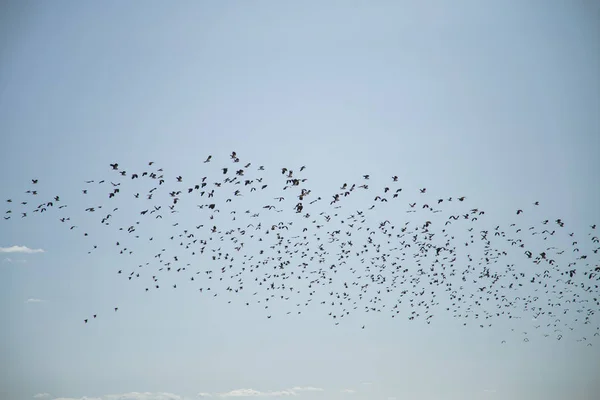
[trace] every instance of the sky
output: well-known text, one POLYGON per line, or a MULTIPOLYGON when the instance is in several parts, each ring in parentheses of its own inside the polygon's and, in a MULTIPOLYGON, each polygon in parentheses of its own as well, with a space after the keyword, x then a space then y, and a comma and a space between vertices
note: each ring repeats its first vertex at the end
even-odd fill
MULTIPOLYGON (((385 219, 392 225, 423 222, 423 211, 409 214, 408 202, 465 196, 464 204, 454 201, 452 210, 486 210, 477 222, 484 230, 516 223, 525 230, 545 219, 563 221, 593 265, 600 263, 589 239, 592 224, 600 223, 600 74, 600 5, 591 1, 299 1, 147 1, 142 2, 6 1, 0 7, 0 211, 15 210, 11 218, 0 222, 0 399, 171 400, 242 397, 309 400, 592 399, 600 392, 600 340, 592 340, 599 322, 596 314, 589 325, 574 323, 561 340, 536 333, 536 324, 553 322, 521 310, 483 330, 444 311, 452 303, 439 288, 439 304, 431 323, 381 312, 363 312, 363 304, 337 326, 319 302, 328 300, 330 289, 315 284, 315 294, 291 292, 289 301, 256 302, 249 273, 247 290, 233 295, 225 290, 228 282, 214 282, 214 295, 174 273, 160 275, 161 290, 143 291, 154 272, 136 265, 155 260, 163 245, 171 258, 177 248, 168 238, 180 232, 171 223, 212 224, 183 193, 180 213, 144 220, 132 192, 147 190, 147 180, 129 180, 130 173, 163 169, 167 188, 186 189, 206 175, 208 183, 223 178, 221 168, 237 169, 229 154, 235 150, 242 165, 251 162, 251 178, 261 173, 269 187, 224 203, 218 219, 223 232, 248 222, 244 209, 259 210, 265 227, 278 219, 303 224, 280 170, 285 166, 308 180, 302 185, 324 199, 304 212, 339 214, 336 222, 372 205, 374 189, 398 184, 406 201, 378 205, 368 222, 373 230, 385 219), (331 197, 345 182, 363 184, 367 173, 371 188, 335 205, 331 197), (27 190, 38 190, 40 199, 60 198, 49 212, 32 214, 37 200, 27 190), (263 204, 280 205, 274 197, 287 195, 283 213, 266 215, 263 204), (122 209, 107 226, 97 221, 114 207, 122 209), (123 192, 109 200, 109 183, 119 181, 123 192), (25 219, 16 210, 24 200, 31 209, 25 219), (135 251, 130 255, 115 251, 117 241, 135 251), (126 230, 131 224, 142 239, 134 242, 126 230), (143 271, 141 279, 124 279, 130 271, 143 271), (129 175, 123 179, 109 164, 115 163, 129 175), (301 306, 313 295, 313 305, 301 306)), ((354 279, 362 265, 353 257, 334 274, 335 286, 354 279)), ((261 245, 248 240, 243 252, 223 243, 223 252, 237 253, 233 269, 239 272, 242 254, 256 255, 261 245)), ((561 233, 547 239, 570 258, 573 238, 561 233)), ((532 264, 520 252, 506 256, 517 271, 529 272, 532 264)), ((437 233, 440 229, 442 213, 430 216, 437 233)), ((469 241, 468 231, 456 229, 457 241, 469 241)), ((523 285, 521 297, 536 295, 531 285, 523 285)), ((386 308, 402 288, 399 284, 386 298, 386 308)), ((193 268, 211 269, 209 257, 193 268)), ((165 193, 164 211, 171 198, 165 193)))

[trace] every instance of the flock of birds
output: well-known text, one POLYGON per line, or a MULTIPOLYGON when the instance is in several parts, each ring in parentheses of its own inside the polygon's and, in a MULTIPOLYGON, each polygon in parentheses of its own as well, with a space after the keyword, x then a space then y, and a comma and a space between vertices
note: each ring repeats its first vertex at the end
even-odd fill
MULTIPOLYGON (((60 195, 43 193, 36 178, 22 198, 5 199, 4 221, 59 213, 53 219, 90 242, 89 255, 109 247, 128 260, 114 272, 145 292, 191 287, 204 296, 227 298, 229 303, 241 299, 243 305, 264 307, 267 319, 273 317, 268 307, 279 301, 291 305, 286 314, 300 314, 307 307, 320 307, 336 325, 357 311, 386 314, 394 318, 432 322, 439 311, 461 320, 461 324, 489 328, 499 319, 521 319, 526 314, 538 323, 533 327, 546 336, 561 340, 563 335, 581 325, 597 324, 600 241, 594 224, 581 234, 575 234, 561 218, 543 218, 535 225, 523 226, 523 214, 538 212, 539 202, 515 211, 513 222, 487 224, 485 210, 470 206, 466 195, 432 197, 425 187, 411 193, 401 188, 399 176, 390 176, 380 188, 368 174, 354 183, 345 183, 321 198, 308 187, 304 165, 296 171, 286 167, 273 173, 268 183, 265 167, 242 162, 234 151, 226 164, 209 168, 215 175, 198 178, 166 173, 150 161, 144 170, 132 172, 117 163, 110 164, 111 178, 86 181, 81 193, 86 218, 101 230, 113 230, 111 244, 94 243, 91 226, 82 226, 60 195), (405 222, 393 219, 405 211, 405 222), (389 219, 381 216, 389 208, 389 219), (571 245, 559 248, 552 243, 571 245)), ((591 337, 582 336, 579 340, 591 346, 591 337)), ((600 337, 600 327, 596 327, 592 337, 600 337)), ((211 155, 203 163, 214 165, 211 155)), ((523 341, 529 341, 528 332, 523 332, 523 341)), ((94 314, 83 321, 89 322, 98 316, 94 314)))

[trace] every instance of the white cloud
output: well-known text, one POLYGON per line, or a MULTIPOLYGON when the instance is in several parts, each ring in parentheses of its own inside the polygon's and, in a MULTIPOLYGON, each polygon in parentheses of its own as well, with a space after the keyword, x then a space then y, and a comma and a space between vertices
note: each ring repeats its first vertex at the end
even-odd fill
POLYGON ((297 386, 290 389, 283 390, 277 391, 260 391, 252 389, 239 389, 228 392, 215 394, 220 397, 258 397, 291 396, 297 396, 299 392, 319 392, 324 391, 324 389, 315 387, 308 386, 304 387, 297 386))
POLYGON ((85 397, 75 398, 68 398, 62 397, 52 399, 54 400, 102 400, 101 398, 95 397, 91 397, 83 396, 85 397))
POLYGON ((344 389, 341 391, 342 393, 351 394, 356 393, 356 391, 352 389, 344 389))
POLYGON ((31 249, 25 246, 12 246, 10 247, 0 247, 0 253, 22 253, 29 254, 38 253, 42 253, 45 251, 42 249, 31 249))
MULTIPOLYGON (((311 392, 324 391, 324 389, 310 386, 304 387, 297 386, 291 389, 275 391, 260 391, 252 389, 239 389, 221 393, 214 393, 200 392, 195 396, 200 398, 219 397, 225 398, 232 397, 272 397, 297 396, 299 392, 311 392)), ((189 398, 166 392, 130 392, 128 393, 104 395, 100 397, 90 397, 70 398, 64 397, 54 398, 51 400, 189 400, 189 398)), ((36 398, 41 398, 42 395, 51 396, 47 394, 41 394, 36 398)), ((32 303, 39 299, 30 299, 32 303)))
POLYGON ((104 395, 100 397, 87 397, 87 396, 76 398, 67 398, 65 397, 53 398, 53 400, 187 400, 183 397, 175 394, 164 392, 158 392, 154 393, 150 392, 128 392, 130 393, 116 394, 104 395))
POLYGON ((252 389, 239 389, 224 393, 220 393, 219 396, 224 397, 240 397, 257 396, 261 393, 260 392, 252 389))
POLYGON ((23 260, 21 259, 17 260, 7 257, 2 260, 3 263, 16 263, 23 264, 27 262, 27 260, 23 260))
POLYGON ((34 298, 30 298, 26 300, 25 303, 40 303, 45 302, 45 300, 34 298))
POLYGON ((50 397, 50 394, 46 393, 39 393, 32 396, 37 399, 50 397))
POLYGON ((283 396, 293 396, 298 395, 294 391, 290 390, 276 391, 263 392, 252 389, 239 389, 228 392, 217 394, 221 397, 260 397, 283 396))
POLYGON ((121 394, 116 394, 103 396, 105 400, 184 400, 181 396, 175 394, 164 392, 159 392, 155 393, 149 392, 131 392, 127 393, 121 394))
POLYGON ((311 387, 294 387, 291 389, 290 390, 295 392, 308 391, 323 391, 325 390, 321 388, 311 387))

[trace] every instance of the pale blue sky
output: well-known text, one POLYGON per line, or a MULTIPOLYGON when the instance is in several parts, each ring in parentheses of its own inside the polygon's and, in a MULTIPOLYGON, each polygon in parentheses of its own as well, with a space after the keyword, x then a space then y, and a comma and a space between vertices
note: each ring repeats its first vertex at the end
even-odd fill
MULTIPOLYGON (((293 398, 312 400, 445 399, 526 400, 591 399, 599 392, 600 340, 591 340, 599 322, 597 314, 590 325, 575 324, 562 341, 536 333, 530 313, 515 311, 521 320, 495 319, 493 328, 477 329, 443 312, 449 301, 440 289, 440 305, 432 324, 358 310, 336 327, 320 305, 295 307, 310 296, 304 291, 287 302, 271 302, 269 313, 261 305, 246 307, 244 302, 253 300, 250 290, 235 301, 198 294, 197 287, 173 274, 158 291, 144 294, 143 285, 115 273, 152 259, 162 245, 145 240, 128 261, 113 250, 114 242, 129 237, 82 210, 103 204, 112 209, 104 187, 84 184, 86 180, 118 180, 108 163, 118 162, 128 173, 145 171, 150 160, 163 169, 170 188, 181 174, 186 188, 206 175, 217 181, 233 150, 254 167, 264 164, 270 197, 242 197, 236 210, 257 209, 279 194, 282 166, 295 170, 306 164, 307 187, 325 202, 312 211, 344 215, 371 206, 374 188, 392 184, 390 177, 397 174, 405 201, 378 207, 370 220, 372 230, 382 221, 422 223, 425 217, 404 212, 410 202, 466 195, 463 209, 485 209, 481 230, 517 222, 525 229, 545 219, 563 219, 567 231, 574 232, 592 265, 599 265, 588 236, 591 224, 600 223, 600 7, 592 1, 203 1, 3 2, 0 8, 0 212, 30 200, 31 178, 39 178, 40 197, 60 196, 68 209, 0 221, 0 248, 24 246, 44 253, 0 253, 0 399, 41 399, 164 400, 194 399, 199 394, 260 395, 273 399, 293 398), (330 197, 345 182, 362 182, 362 174, 371 174, 371 193, 347 201, 338 211, 329 206, 330 197), (69 214, 79 230, 71 231, 57 218, 69 214), (86 325, 82 321, 96 312, 99 318, 86 325), (585 335, 593 347, 576 342, 585 335), (202 163, 209 153, 214 156, 211 165, 202 163), (91 241, 100 248, 89 256, 91 241), (516 221, 516 209, 526 210, 516 221)), ((123 197, 109 200, 123 209, 122 224, 141 218, 131 192, 144 184, 123 179, 123 197)), ((155 221, 138 228, 139 236, 163 238, 178 232, 155 221)), ((192 224, 204 223, 190 202, 177 218, 192 224)), ((507 258, 519 271, 534 268, 520 253, 507 258)), ((547 239, 555 247, 570 249, 572 238, 564 234, 547 239)), ((336 282, 353 279, 349 270, 340 268, 336 282)), ((326 288, 319 288, 313 303, 329 296, 326 288)), ((298 224, 302 221, 288 208, 285 218, 298 224)), ((567 249, 565 264, 576 257, 567 249)), ((457 242, 469 239, 463 228, 457 242)), ((522 296, 535 294, 526 284, 522 296)), ((246 254, 259 249, 248 244, 246 254)))

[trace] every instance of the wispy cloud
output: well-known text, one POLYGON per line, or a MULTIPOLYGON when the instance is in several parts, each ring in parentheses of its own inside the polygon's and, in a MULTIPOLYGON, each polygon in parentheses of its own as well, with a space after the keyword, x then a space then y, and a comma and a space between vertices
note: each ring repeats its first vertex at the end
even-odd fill
POLYGON ((35 298, 30 298, 28 299, 24 302, 28 304, 33 303, 39 303, 46 302, 46 301, 41 299, 35 298))
POLYGON ((151 392, 129 392, 129 393, 109 395, 103 396, 105 400, 183 400, 184 398, 178 395, 172 393, 162 392, 153 393, 151 392))
POLYGON ((297 386, 290 389, 281 390, 277 391, 260 391, 252 389, 238 389, 223 393, 217 393, 216 395, 220 397, 256 397, 293 396, 297 396, 299 392, 321 392, 325 390, 321 388, 308 386, 304 387, 297 386))
POLYGON ((27 262, 27 260, 23 260, 21 259, 17 260, 7 257, 2 260, 3 263, 17 263, 22 264, 27 262))
POLYGON ((0 253, 23 253, 28 254, 41 253, 46 252, 42 249, 32 249, 25 246, 13 246, 9 247, 0 247, 0 253))
POLYGON ((101 398, 95 397, 91 397, 83 396, 85 397, 75 398, 68 398, 62 397, 52 399, 54 400, 102 400, 101 398))
MULTIPOLYGON (((227 392, 219 393, 213 393, 203 392, 197 393, 196 398, 202 398, 219 397, 223 398, 238 397, 272 397, 297 396, 301 392, 317 392, 324 391, 324 389, 315 387, 308 386, 304 387, 297 386, 291 389, 275 391, 260 391, 252 389, 238 389, 227 392)), ((99 397, 81 397, 77 398, 63 397, 52 398, 52 400, 189 400, 190 398, 171 393, 163 392, 128 392, 130 393, 104 395, 99 397)), ((50 394, 42 393, 34 396, 36 398, 50 398, 50 394)))
POLYGON ((34 395, 33 398, 39 399, 46 398, 50 397, 50 394, 48 393, 38 393, 34 395))
POLYGON ((344 389, 340 392, 348 394, 352 394, 356 393, 356 391, 352 389, 344 389))
POLYGON ((218 393, 218 396, 223 397, 261 397, 284 396, 295 396, 298 394, 291 390, 273 391, 263 392, 252 389, 237 389, 232 391, 224 393, 218 393))
POLYGON ((324 391, 324 389, 315 387, 310 387, 294 387, 291 389, 290 390, 294 392, 311 391, 324 391))
POLYGON ((154 393, 150 392, 128 392, 130 393, 116 394, 104 395, 100 397, 89 397, 85 396, 77 398, 63 397, 53 398, 53 400, 185 400, 185 398, 181 396, 175 394, 164 392, 158 392, 154 393))

